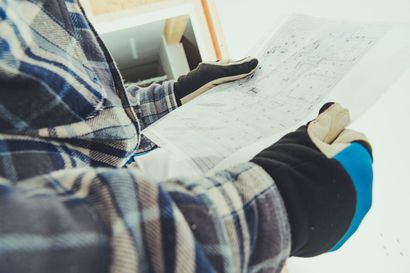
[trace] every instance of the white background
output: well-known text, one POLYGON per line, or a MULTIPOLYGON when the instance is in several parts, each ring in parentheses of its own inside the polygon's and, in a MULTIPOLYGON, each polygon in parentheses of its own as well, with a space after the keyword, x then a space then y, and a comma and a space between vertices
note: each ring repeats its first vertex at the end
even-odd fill
MULTIPOLYGON (((410 68, 396 83, 392 85, 376 103, 351 126, 365 132, 370 140, 374 150, 374 185, 373 208, 354 237, 338 252, 308 259, 292 258, 289 263, 289 273, 354 273, 358 272, 387 273, 410 273, 410 161, 408 157, 410 153, 410 68)), ((324 17, 376 21, 403 21, 410 22, 410 0, 288 0, 217 0, 217 7, 231 58, 240 58, 246 55, 279 21, 285 14, 296 12, 324 17)), ((346 92, 354 92, 357 90, 346 90, 346 92)))

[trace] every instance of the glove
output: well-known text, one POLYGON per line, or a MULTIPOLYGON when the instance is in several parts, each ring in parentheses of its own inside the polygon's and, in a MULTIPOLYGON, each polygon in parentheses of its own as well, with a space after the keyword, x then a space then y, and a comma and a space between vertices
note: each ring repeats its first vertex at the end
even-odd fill
POLYGON ((251 161, 262 167, 274 180, 282 196, 288 215, 292 237, 292 243, 291 256, 309 257, 338 249, 356 230, 371 206, 372 194, 372 154, 371 147, 363 134, 345 128, 350 121, 349 112, 338 104, 328 103, 323 106, 318 117, 306 125, 293 132, 286 135, 276 143, 255 156, 251 161))
POLYGON ((191 71, 186 75, 181 76, 174 84, 174 91, 177 102, 179 106, 184 103, 185 103, 199 95, 216 86, 224 83, 241 79, 246 77, 254 72, 258 64, 258 60, 254 58, 249 57, 235 62, 229 60, 214 62, 200 63, 197 68, 191 71))

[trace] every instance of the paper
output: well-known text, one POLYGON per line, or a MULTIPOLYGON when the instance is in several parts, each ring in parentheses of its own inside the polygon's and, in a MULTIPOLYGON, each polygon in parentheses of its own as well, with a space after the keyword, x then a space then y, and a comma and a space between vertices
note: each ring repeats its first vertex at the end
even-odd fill
MULTIPOLYGON (((228 159, 230 164, 242 156, 229 157, 252 144, 261 143, 258 147, 267 146, 269 142, 282 135, 313 115, 338 84, 386 34, 392 27, 386 24, 368 24, 322 19, 301 15, 294 15, 268 40, 266 47, 257 55, 260 65, 255 74, 247 79, 217 87, 171 113, 142 132, 158 145, 172 152, 177 160, 188 161, 195 174, 202 174, 225 165, 228 159)), ((259 150, 257 148, 249 148, 248 155, 259 150)), ((367 90, 357 90, 363 93, 367 90)), ((351 93, 350 97, 356 95, 351 93)))

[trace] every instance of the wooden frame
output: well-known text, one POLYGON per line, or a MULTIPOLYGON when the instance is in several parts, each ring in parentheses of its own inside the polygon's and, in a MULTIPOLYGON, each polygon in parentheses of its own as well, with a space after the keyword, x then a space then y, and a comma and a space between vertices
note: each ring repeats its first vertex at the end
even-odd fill
POLYGON ((191 20, 201 56, 203 61, 209 61, 229 58, 225 41, 215 6, 214 0, 107 0, 103 1, 99 0, 81 0, 88 16, 100 33, 114 31, 123 28, 130 27, 163 19, 168 19, 188 15, 191 20))

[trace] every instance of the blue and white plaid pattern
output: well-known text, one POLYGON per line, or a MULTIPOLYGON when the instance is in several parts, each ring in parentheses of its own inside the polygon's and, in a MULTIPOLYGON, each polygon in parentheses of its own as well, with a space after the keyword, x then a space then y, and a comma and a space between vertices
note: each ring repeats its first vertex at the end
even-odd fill
POLYGON ((290 235, 286 212, 279 193, 270 177, 258 166, 248 163, 206 177, 150 181, 140 170, 122 168, 136 149, 143 151, 151 148, 140 134, 141 130, 176 108, 172 82, 142 88, 132 85, 125 89, 115 63, 75 0, 1 0, 0 6, 0 272, 278 272, 289 253, 290 235))

